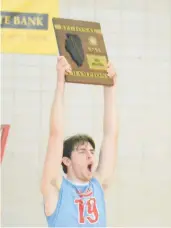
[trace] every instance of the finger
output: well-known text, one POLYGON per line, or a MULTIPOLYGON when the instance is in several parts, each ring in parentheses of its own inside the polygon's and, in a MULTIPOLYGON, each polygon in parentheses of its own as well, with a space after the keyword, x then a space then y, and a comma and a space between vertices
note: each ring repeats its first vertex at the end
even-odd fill
POLYGON ((63 67, 65 67, 65 69, 71 69, 71 67, 67 64, 63 67))
POLYGON ((68 63, 65 57, 64 56, 60 56, 59 61, 59 62, 61 65, 68 64, 68 63))
POLYGON ((71 66, 68 64, 65 66, 65 69, 70 70, 72 70, 71 66))
POLYGON ((111 78, 113 78, 111 74, 109 73, 108 72, 108 77, 111 78))
POLYGON ((68 64, 68 68, 72 69, 70 64, 68 64))
POLYGON ((58 63, 59 62, 65 57, 63 56, 58 56, 57 61, 58 59, 58 63))
POLYGON ((62 56, 58 58, 57 65, 60 66, 64 65, 63 57, 62 56))
POLYGON ((64 70, 68 73, 71 73, 72 71, 72 70, 68 68, 69 69, 64 70))
POLYGON ((61 66, 64 67, 71 67, 69 63, 68 64, 67 60, 63 59, 61 62, 61 66))
POLYGON ((107 69, 107 70, 108 75, 111 71, 110 69, 107 69))
POLYGON ((60 58, 61 63, 65 63, 66 62, 64 57, 62 56, 61 60, 60 58))
POLYGON ((115 78, 116 72, 112 70, 111 70, 108 71, 108 76, 113 78, 114 76, 115 78))
POLYGON ((68 65, 69 65, 69 64, 65 57, 62 59, 62 65, 66 65, 64 66, 68 65))
POLYGON ((72 69, 69 65, 68 69, 71 71, 72 71, 72 69))
POLYGON ((61 64, 60 62, 61 66, 64 66, 62 67, 69 65, 66 59, 64 58, 61 59, 61 64))
POLYGON ((107 65, 109 67, 113 66, 112 65, 111 61, 109 61, 107 65))

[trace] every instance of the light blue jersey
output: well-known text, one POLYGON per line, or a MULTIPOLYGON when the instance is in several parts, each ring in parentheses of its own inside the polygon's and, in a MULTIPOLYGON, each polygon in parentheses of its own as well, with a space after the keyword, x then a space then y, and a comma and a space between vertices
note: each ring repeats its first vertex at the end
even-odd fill
POLYGON ((103 190, 97 179, 93 178, 91 180, 87 185, 75 185, 66 179, 64 177, 63 179, 56 208, 54 212, 51 216, 46 216, 49 227, 106 227, 106 217, 105 206, 104 195, 103 190))

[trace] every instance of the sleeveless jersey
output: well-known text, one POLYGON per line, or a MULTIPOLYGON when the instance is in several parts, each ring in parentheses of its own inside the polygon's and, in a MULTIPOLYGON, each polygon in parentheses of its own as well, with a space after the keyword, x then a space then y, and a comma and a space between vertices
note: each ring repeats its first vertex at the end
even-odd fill
POLYGON ((46 216, 47 222, 49 227, 106 227, 106 218, 105 203, 103 190, 100 184, 97 179, 93 178, 91 180, 87 185, 75 185, 65 178, 63 177, 61 188, 59 192, 58 202, 55 210, 52 215, 46 216))

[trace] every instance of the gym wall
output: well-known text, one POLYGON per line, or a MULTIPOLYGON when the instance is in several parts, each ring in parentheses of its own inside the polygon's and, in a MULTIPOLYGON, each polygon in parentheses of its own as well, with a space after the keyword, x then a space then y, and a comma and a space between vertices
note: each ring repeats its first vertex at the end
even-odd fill
MULTIPOLYGON (((120 128, 117 165, 111 187, 107 196, 107 204, 108 226, 129 227, 151 226, 158 227, 171 226, 171 125, 171 0, 85 0, 60 0, 60 17, 87 20, 100 21, 109 57, 116 68, 118 76, 117 81, 117 102, 120 115, 120 128)), ((56 78, 56 62, 57 56, 41 55, 1 54, 2 78, 2 124, 9 124, 10 128, 3 160, 1 164, 1 203, 2 226, 7 227, 46 226, 43 208, 43 201, 40 192, 40 181, 47 145, 49 125, 49 116, 55 88, 56 78)), ((103 88, 99 86, 71 84, 67 84, 65 98, 65 135, 68 136, 79 132, 90 134, 95 140, 97 144, 97 155, 100 148, 102 137, 103 103, 103 88)))

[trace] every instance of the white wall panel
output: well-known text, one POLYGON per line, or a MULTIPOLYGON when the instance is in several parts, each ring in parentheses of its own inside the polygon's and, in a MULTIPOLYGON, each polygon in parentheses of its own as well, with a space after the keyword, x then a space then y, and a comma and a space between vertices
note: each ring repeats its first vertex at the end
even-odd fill
MULTIPOLYGON (((134 227, 171 226, 170 212, 171 208, 171 79, 171 0, 108 0, 104 1, 98 0, 81 1, 77 0, 60 0, 60 15, 63 17, 93 21, 97 19, 101 24, 109 57, 114 64, 118 72, 117 91, 117 100, 120 116, 120 131, 118 157, 117 165, 111 188, 107 196, 107 204, 108 226, 134 227)), ((56 56, 21 55, 4 54, 1 61, 2 69, 1 73, 3 93, 2 100, 2 123, 11 125, 8 141, 3 162, 1 166, 2 192, 2 226, 15 226, 19 227, 30 226, 41 226, 46 225, 43 209, 42 198, 39 189, 41 174, 46 151, 48 138, 50 109, 52 104, 56 81, 56 56)), ((103 133, 103 89, 99 86, 67 84, 65 96, 65 137, 77 133, 86 133, 92 135, 97 144, 97 156, 99 152, 103 133)))

